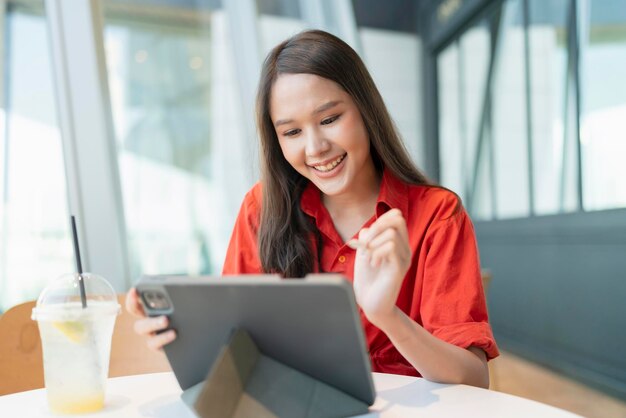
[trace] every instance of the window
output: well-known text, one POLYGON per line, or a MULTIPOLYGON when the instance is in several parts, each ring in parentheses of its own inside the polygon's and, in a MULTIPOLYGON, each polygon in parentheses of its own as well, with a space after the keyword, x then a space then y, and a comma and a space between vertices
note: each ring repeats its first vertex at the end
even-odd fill
POLYGON ((570 191, 569 210, 575 210, 576 205, 572 190, 576 188, 576 175, 564 175, 569 167, 575 167, 576 148, 574 146, 577 139, 571 127, 576 115, 570 111, 565 114, 565 99, 571 104, 573 100, 572 78, 568 70, 568 61, 567 44, 568 39, 567 18, 569 0, 558 0, 547 2, 540 0, 529 0, 529 28, 528 32, 529 52, 532 148, 534 207, 535 214, 539 215, 556 213, 566 210, 565 199, 565 190, 570 191), (566 97, 566 91, 570 97, 566 97))
POLYGON ((580 0, 579 19, 581 35, 581 73, 580 77, 581 91, 581 142, 583 205, 586 210, 594 210, 626 207, 626 165, 623 160, 626 153, 626 84, 623 79, 626 72, 626 8, 622 0, 580 0))
POLYGON ((220 273, 226 248, 239 206, 247 187, 240 182, 246 162, 237 152, 236 144, 243 140, 241 116, 228 22, 219 2, 194 7, 156 2, 105 2, 105 43, 111 103, 119 156, 120 174, 133 276, 140 274, 199 274, 220 273))
POLYGON ((275 45, 287 38, 305 29, 307 25, 302 18, 302 14, 300 8, 300 2, 283 0, 279 1, 271 0, 257 0, 258 26, 261 50, 261 58, 263 59, 275 45))
POLYGON ((524 32, 522 13, 522 1, 505 1, 500 12, 497 44, 492 89, 491 122, 492 147, 494 168, 493 172, 495 185, 493 191, 495 199, 495 214, 498 219, 524 217, 530 214, 529 200, 528 153, 527 141, 526 88, 524 57, 524 32))
POLYGON ((621 80, 626 66, 626 9, 621 1, 565 0, 508 0, 486 9, 479 23, 469 27, 438 54, 439 133, 441 182, 462 195, 471 214, 479 220, 502 219, 626 207, 626 166, 621 161, 626 152, 626 144, 623 133, 626 129, 626 84, 621 80))
POLYGON ((70 238, 66 186, 61 138, 58 127, 48 40, 43 1, 30 2, 9 1, 5 12, 4 27, 0 28, 5 33, 2 60, 3 75, 2 104, 0 111, 0 193, 2 200, 0 207, 0 311, 27 300, 36 299, 46 283, 74 269, 72 248, 70 238))
POLYGON ((439 74, 438 78, 440 122, 439 126, 441 183, 457 193, 462 199, 467 207, 471 208, 475 219, 491 219, 493 210, 491 179, 491 148, 485 101, 488 99, 485 92, 490 58, 490 38, 488 21, 482 20, 468 29, 460 38, 445 49, 440 55, 437 63, 439 74))
POLYGON ((467 144, 467 137, 462 139, 461 134, 469 134, 468 130, 462 125, 465 121, 465 112, 460 109, 463 102, 461 96, 464 91, 462 84, 460 57, 458 44, 454 42, 438 55, 437 64, 439 70, 438 79, 439 106, 440 110, 439 124, 440 180, 442 184, 454 191, 464 200, 466 199, 464 182, 466 178, 467 169, 464 159, 464 148, 467 144))
POLYGON ((421 168, 425 167, 424 155, 422 112, 422 64, 421 57, 423 45, 417 30, 416 23, 418 19, 417 2, 406 0, 388 0, 384 2, 368 0, 352 1, 358 41, 357 49, 371 74, 397 127, 407 149, 414 162, 421 168))

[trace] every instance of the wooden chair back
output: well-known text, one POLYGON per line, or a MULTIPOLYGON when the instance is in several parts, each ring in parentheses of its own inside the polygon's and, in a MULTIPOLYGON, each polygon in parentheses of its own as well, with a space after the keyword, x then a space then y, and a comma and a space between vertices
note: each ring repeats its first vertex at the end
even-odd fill
MULTIPOLYGON (((0 317, 0 396, 7 394, 40 388, 44 387, 43 366, 41 343, 37 323, 31 319, 31 312, 35 304, 34 300, 12 307, 0 317)), ((163 352, 155 352, 148 349, 144 339, 135 333, 133 329, 135 318, 123 308, 116 320, 113 334, 109 372, 110 377, 167 371, 171 369, 163 352)), ((124 308, 125 295, 121 294, 117 296, 120 304, 124 308)))
MULTIPOLYGON (((498 377, 498 369, 499 359, 497 358, 492 360, 488 362, 490 381, 490 390, 498 390, 499 386, 498 377)), ((482 281, 485 297, 486 300, 487 298, 489 286, 493 278, 491 271, 487 269, 482 269, 481 274, 482 281)))
POLYGON ((482 269, 481 272, 481 276, 483 288, 485 295, 485 297, 487 297, 488 289, 493 277, 491 271, 487 269, 482 269))
POLYGON ((30 319, 31 312, 36 302, 30 301, 16 306, 5 312, 0 318, 0 395, 44 387, 42 356, 41 351, 41 343, 37 323, 30 319))

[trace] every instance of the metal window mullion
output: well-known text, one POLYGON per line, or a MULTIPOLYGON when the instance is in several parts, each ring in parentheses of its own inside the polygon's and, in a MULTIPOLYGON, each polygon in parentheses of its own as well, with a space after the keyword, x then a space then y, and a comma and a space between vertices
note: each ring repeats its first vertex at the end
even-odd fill
MULTIPOLYGON (((476 144, 477 142, 473 167, 471 193, 468 198, 470 206, 470 214, 473 210, 478 179, 479 165, 481 161, 482 146, 484 141, 485 131, 489 122, 489 130, 492 137, 491 115, 487 113, 491 111, 492 92, 493 76, 495 72, 496 57, 498 49, 501 17, 502 11, 502 4, 499 4, 495 12, 490 28, 491 39, 490 40, 490 57, 483 99, 483 103, 476 144)), ((491 191, 492 201, 495 202, 495 189, 491 191)), ((491 138, 489 146, 493 152, 493 142, 491 138)))
POLYGON ((7 0, 0 0, 0 66, 3 72, 0 81, 0 101, 1 105, 5 106, 7 97, 5 90, 6 86, 8 86, 8 58, 8 52, 7 48, 9 36, 9 30, 7 26, 8 21, 7 16, 8 7, 7 0))
POLYGON ((299 4, 302 17, 309 27, 324 30, 334 34, 349 44, 357 53, 362 54, 362 49, 360 39, 354 14, 354 8, 351 0, 299 0, 299 4))
POLYGON ((564 200, 565 194, 566 162, 568 130, 569 98, 569 67, 570 69, 571 51, 569 45, 569 36, 570 31, 569 24, 570 19, 569 16, 570 12, 568 9, 566 22, 567 30, 567 59, 565 71, 564 86, 563 117, 562 149, 559 182, 559 199, 558 201, 560 213, 564 212, 565 205, 564 200))
POLYGON ((328 16, 325 18, 335 23, 337 25, 331 29, 346 42, 356 51, 362 56, 363 52, 357 27, 356 19, 354 13, 354 7, 351 0, 326 0, 326 10, 334 14, 332 19, 328 16))
POLYGON ((563 139, 562 144, 561 169, 559 186, 559 212, 565 212, 565 198, 567 166, 567 146, 569 125, 568 121, 569 117, 569 84, 570 74, 569 69, 570 53, 568 50, 568 62, 565 77, 565 83, 563 117, 563 139))
POLYGON ((581 125, 580 121, 581 117, 580 70, 580 35, 578 7, 579 1, 572 0, 572 18, 571 27, 573 35, 573 40, 572 44, 573 50, 572 69, 573 73, 572 75, 574 83, 575 131, 577 166, 577 190, 578 194, 577 199, 578 211, 584 211, 583 196, 584 191, 583 184, 583 174, 581 136, 580 129, 581 125))
POLYGON ((232 38, 237 74, 239 78, 240 88, 240 93, 243 99, 244 103, 253 108, 259 74, 261 66, 261 62, 257 20, 258 16, 255 0, 224 0, 225 10, 227 14, 229 29, 229 34, 232 38))
POLYGON ((526 108, 526 119, 527 133, 526 137, 527 145, 527 151, 528 187, 529 207, 531 216, 535 216, 535 202, 534 183, 533 160, 533 145, 532 141, 533 137, 532 132, 533 123, 531 97, 531 84, 532 80, 531 73, 531 60, 529 34, 530 26, 530 9, 529 0, 522 0, 524 33, 525 74, 526 108))
MULTIPOLYGON (((0 230, 0 295, 6 295, 6 291, 7 271, 8 221, 6 210, 8 199, 8 169, 9 165, 8 154, 9 150, 8 137, 8 122, 6 116, 8 112, 9 61, 8 58, 10 53, 9 46, 10 32, 6 24, 8 22, 7 15, 7 4, 5 0, 0 0, 0 66, 2 73, 0 80, 0 104, 5 110, 5 116, 2 127, 0 125, 0 135, 2 135, 0 146, 0 161, 2 161, 2 165, 0 169, 0 206, 1 210, 0 214, 0 220, 2 227, 0 230)), ((0 313, 3 302, 2 298, 0 298, 0 313)))
POLYGON ((465 58, 462 46, 458 38, 455 43, 458 53, 458 64, 459 96, 458 105, 459 119, 459 123, 461 159, 461 179, 463 183, 463 192, 464 196, 469 196, 469 187, 468 170, 466 162, 467 161, 466 154, 468 147, 467 120, 466 98, 465 71, 465 58))
POLYGON ((567 45, 568 53, 565 82, 564 118, 563 119, 563 149, 561 169, 559 197, 560 212, 565 212, 565 202, 566 198, 569 148, 570 134, 570 123, 571 114, 570 109, 571 93, 574 94, 575 118, 575 144, 577 155, 577 160, 578 166, 576 171, 577 179, 577 209, 582 209, 582 187, 581 182, 582 178, 581 174, 580 153, 579 114, 578 104, 579 100, 577 96, 578 84, 577 79, 577 42, 575 38, 577 37, 576 28, 576 4, 575 0, 570 0, 569 8, 567 18, 567 45), (574 91, 572 92, 572 80, 574 83, 574 91))
POLYGON ((494 145, 493 120, 493 111, 492 100, 490 100, 488 104, 487 113, 486 129, 488 133, 487 140, 487 144, 489 160, 488 159, 489 167, 489 182, 491 194, 491 203, 492 219, 498 219, 497 204, 497 196, 496 171, 494 145))
POLYGON ((502 19, 503 8, 506 6, 502 1, 497 10, 492 23, 492 48, 491 50, 492 64, 487 82, 488 86, 487 92, 488 98, 485 111, 486 117, 486 128, 488 132, 487 143, 489 158, 489 172, 491 200, 492 219, 497 220, 498 214, 497 183, 496 185, 497 175, 495 161, 495 146, 493 120, 493 86, 495 75, 497 62, 501 43, 501 34, 504 23, 502 19))
MULTIPOLYGON (((438 182, 442 181, 440 173, 441 165, 439 123, 440 116, 439 107, 439 91, 438 87, 439 83, 438 64, 435 53, 432 50, 424 54, 423 67, 424 72, 423 83, 424 98, 422 102, 424 111, 424 136, 426 139, 424 143, 424 152, 426 156, 424 170, 430 178, 438 182)), ((470 197, 466 197, 468 204, 470 197)))
MULTIPOLYGON (((257 180, 259 169, 258 165, 256 133, 254 113, 254 109, 257 85, 261 68, 261 56, 259 36, 257 21, 258 13, 255 0, 224 0, 223 4, 226 12, 229 29, 229 34, 232 40, 234 60, 238 83, 240 104, 243 111, 244 143, 239 145, 239 152, 231 152, 232 157, 239 160, 239 155, 245 155, 246 163, 243 167, 249 167, 250 171, 243 173, 241 178, 234 182, 240 190, 233 191, 238 195, 243 196, 247 190, 257 180)), ((223 138, 214 138, 215 141, 226 140, 223 138)), ((238 164, 234 160, 232 164, 238 164)))
POLYGON ((324 14, 324 10, 322 0, 299 0, 299 5, 301 12, 302 19, 312 28, 324 30, 330 30, 328 23, 326 19, 324 14))
POLYGON ((109 98, 103 36, 102 14, 97 0, 70 2, 62 0, 45 0, 50 39, 60 131, 62 139, 70 213, 77 215, 78 233, 80 240, 84 270, 100 274, 109 280, 118 291, 126 290, 131 281, 117 155, 109 98))

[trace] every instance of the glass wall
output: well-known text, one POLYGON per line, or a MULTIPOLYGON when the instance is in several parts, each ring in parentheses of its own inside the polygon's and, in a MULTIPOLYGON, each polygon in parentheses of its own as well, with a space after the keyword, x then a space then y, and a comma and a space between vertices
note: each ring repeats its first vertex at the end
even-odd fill
MULTIPOLYGON (((571 92, 571 88, 567 90, 567 82, 570 77, 568 71, 567 34, 567 15, 569 0, 556 0, 549 2, 538 0, 529 0, 529 29, 528 33, 531 125, 533 182, 534 198, 534 212, 538 215, 556 213, 566 209, 560 196, 567 190, 575 189, 576 176, 563 176, 563 169, 572 164, 574 159, 564 160, 566 145, 570 150, 576 139, 573 130, 565 131, 566 119, 573 120, 571 112, 565 113, 566 92, 571 92)), ((575 97, 567 98, 571 102, 575 97)), ((568 152, 576 156, 575 152, 568 152)), ((575 205, 569 209, 575 209, 575 205)))
POLYGON ((468 139, 470 132, 466 125, 465 112, 461 109, 465 102, 462 98, 465 92, 462 74, 464 68, 460 61, 460 49, 457 42, 438 54, 437 63, 439 69, 438 78, 438 91, 440 112, 439 116, 440 158, 440 182, 456 192, 465 202, 467 198, 465 180, 469 170, 466 165, 465 150, 469 143, 468 139))
POLYGON ((421 167, 425 167, 422 134, 423 125, 422 118, 422 71, 421 58, 423 46, 416 23, 418 19, 417 2, 410 0, 389 0, 385 2, 366 0, 352 0, 358 35, 358 51, 366 64, 380 92, 414 162, 421 167))
POLYGON ((36 297, 47 281, 74 269, 68 218, 68 202, 85 222, 78 221, 86 267, 114 265, 108 277, 120 292, 141 274, 219 274, 232 228, 244 194, 258 178, 256 141, 251 110, 261 60, 275 44, 308 27, 331 31, 355 47, 367 64, 412 155, 420 165, 423 157, 421 135, 421 44, 417 30, 417 7, 413 0, 393 0, 383 4, 374 0, 299 0, 258 0, 251 2, 212 0, 113 0, 77 3, 47 2, 48 21, 43 0, 6 0, 0 18, 3 76, 0 80, 0 196, 0 309, 36 297), (56 87, 60 93, 58 103, 53 93, 56 87), (58 54, 52 61, 49 49, 58 54))
POLYGON ((490 109, 491 137, 494 187, 492 191, 495 202, 495 213, 498 218, 511 218, 528 216, 530 212, 529 203, 530 195, 527 138, 526 77, 524 62, 525 51, 522 0, 509 0, 504 3, 494 18, 499 20, 497 31, 497 43, 494 56, 493 78, 491 82, 491 105, 490 109))
POLYGON ((306 28, 308 25, 303 19, 299 1, 292 1, 284 0, 280 1, 272 0, 256 0, 258 16, 258 29, 260 41, 261 58, 264 58, 274 46, 288 37, 293 35, 306 28))
POLYGON ((475 218, 490 219, 493 207, 492 190, 490 183, 492 169, 490 152, 491 148, 484 109, 488 98, 485 93, 491 53, 490 48, 489 20, 481 20, 472 26, 458 39, 443 51, 438 57, 437 64, 439 71, 438 83, 440 118, 440 181, 459 195, 467 207, 472 206, 475 218))
POLYGON ((483 220, 515 218, 590 210, 626 207, 626 167, 620 160, 626 153, 626 140, 623 134, 626 130, 626 85, 621 79, 626 68, 626 8, 620 0, 558 0, 547 2, 536 0, 506 0, 489 9, 438 54, 439 138, 441 182, 461 195, 474 218, 483 220))
POLYGON ((579 8, 581 27, 580 39, 581 93, 581 140, 583 205, 585 209, 592 210, 626 207, 626 165, 623 160, 626 153, 626 83, 623 78, 626 73, 626 4, 621 0, 581 0, 579 8))
MULTIPOLYGON (((242 92, 242 72, 237 69, 232 23, 226 3, 217 0, 209 2, 116 0, 104 2, 105 42, 109 90, 118 151, 124 210, 133 277, 143 274, 207 274, 220 272, 230 234, 243 194, 251 184, 242 185, 242 176, 254 162, 241 157, 243 151, 249 152, 258 145, 246 129, 246 96, 242 92)), ((418 147, 421 126, 419 120, 420 45, 415 31, 400 30, 393 23, 387 28, 361 26, 359 32, 363 55, 416 159, 421 157, 418 147)), ((256 11, 253 22, 256 45, 245 44, 246 51, 259 54, 260 60, 279 42, 304 29, 313 27, 348 30, 350 25, 337 28, 338 22, 355 21, 351 2, 346 10, 326 2, 257 0, 254 4, 256 11)), ((400 14, 401 4, 391 9, 400 14)))
POLYGON ((36 298, 47 282, 73 269, 73 257, 70 239, 66 186, 61 139, 57 119, 46 18, 42 1, 9 1, 1 11, 0 28, 3 34, 0 59, 2 71, 0 94, 0 195, 2 199, 0 206, 0 312, 17 303, 36 298))
POLYGON ((471 26, 459 41, 462 64, 457 71, 462 82, 462 100, 459 105, 460 133, 463 137, 461 148, 463 152, 463 172, 464 196, 467 196, 466 202, 480 218, 488 219, 492 217, 495 203, 492 193, 493 170, 491 149, 491 132, 488 118, 489 114, 482 109, 489 108, 489 98, 486 94, 486 89, 491 59, 490 38, 490 23, 486 18, 471 26))
POLYGON ((244 158, 229 158, 227 147, 218 145, 216 141, 235 143, 242 140, 232 48, 226 16, 219 1, 205 7, 193 5, 120 1, 105 3, 105 43, 109 86, 118 152, 124 207, 133 274, 207 274, 221 271, 223 256, 241 197, 235 194, 240 185, 234 184, 238 175, 229 176, 230 172, 243 172, 244 158))

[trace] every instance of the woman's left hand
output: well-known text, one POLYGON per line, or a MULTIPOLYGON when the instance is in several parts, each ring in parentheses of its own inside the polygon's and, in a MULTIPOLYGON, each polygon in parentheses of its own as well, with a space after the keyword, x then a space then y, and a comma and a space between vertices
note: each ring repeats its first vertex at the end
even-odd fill
POLYGON ((406 222, 399 209, 391 209, 375 221, 371 226, 360 231, 359 236, 359 247, 356 254, 354 268, 354 280, 353 284, 357 302, 360 306, 369 320, 377 326, 382 322, 392 316, 396 308, 396 303, 402 283, 410 265, 412 253, 410 249, 406 222))

